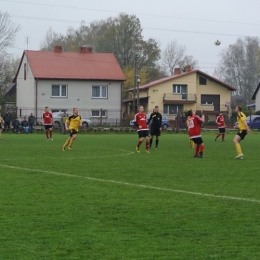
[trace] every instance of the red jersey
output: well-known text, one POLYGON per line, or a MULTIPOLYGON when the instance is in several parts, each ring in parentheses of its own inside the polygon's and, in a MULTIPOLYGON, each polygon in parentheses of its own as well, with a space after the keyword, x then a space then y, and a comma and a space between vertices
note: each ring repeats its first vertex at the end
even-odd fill
POLYGON ((146 118, 146 114, 142 113, 137 113, 134 118, 134 121, 137 125, 137 131, 148 130, 149 130, 149 126, 147 124, 146 118))
POLYGON ((189 134, 191 139, 194 138, 201 137, 201 132, 200 134, 201 128, 201 123, 203 122, 201 118, 199 116, 196 115, 188 117, 187 122, 187 123, 189 130, 189 134))
POLYGON ((43 115, 43 124, 46 125, 52 125, 52 119, 53 117, 51 112, 44 112, 43 115))
POLYGON ((218 124, 218 128, 225 128, 226 127, 224 117, 225 116, 221 115, 216 118, 216 123, 218 124))

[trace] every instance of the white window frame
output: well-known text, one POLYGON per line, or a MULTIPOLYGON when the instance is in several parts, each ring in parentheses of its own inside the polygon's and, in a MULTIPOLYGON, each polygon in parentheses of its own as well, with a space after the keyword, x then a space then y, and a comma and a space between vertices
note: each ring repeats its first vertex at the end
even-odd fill
POLYGON ((97 86, 99 85, 93 85, 92 88, 92 98, 95 99, 107 99, 108 97, 108 87, 107 85, 103 85, 97 86), (99 94, 101 94, 97 97, 93 96, 93 90, 94 86, 95 88, 99 87, 100 88, 99 90, 99 94), (106 91, 106 95, 104 98, 102 95, 102 88, 105 87, 106 91))
POLYGON ((51 97, 54 98, 67 98, 68 96, 68 85, 64 84, 52 84, 51 87, 51 97), (53 96, 53 92, 52 90, 53 86, 59 86, 59 95, 57 96, 53 96), (62 87, 65 86, 66 88, 66 95, 64 96, 62 96, 62 87))
MULTIPOLYGON (((91 112, 91 117, 94 118, 100 118, 101 117, 100 114, 101 110, 97 110, 93 109, 91 112), (98 112, 98 115, 94 115, 93 117, 93 112, 98 112)), ((107 116, 107 110, 102 110, 102 118, 106 118, 107 116)))

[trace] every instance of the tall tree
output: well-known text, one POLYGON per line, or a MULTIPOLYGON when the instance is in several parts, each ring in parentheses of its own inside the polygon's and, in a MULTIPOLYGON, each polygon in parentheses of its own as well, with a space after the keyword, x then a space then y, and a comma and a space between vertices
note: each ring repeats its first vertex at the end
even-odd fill
POLYGON ((12 21, 9 14, 5 12, 1 12, 0 10, 0 52, 5 52, 7 47, 11 47, 13 46, 16 35, 16 33, 20 30, 20 26, 12 21))
POLYGON ((237 39, 236 43, 231 45, 226 49, 221 52, 220 57, 220 61, 216 70, 215 71, 215 75, 223 81, 233 86, 237 89, 236 95, 243 98, 245 104, 250 102, 252 96, 255 89, 259 83, 260 79, 260 64, 259 51, 260 43, 259 38, 255 37, 246 37, 237 39))

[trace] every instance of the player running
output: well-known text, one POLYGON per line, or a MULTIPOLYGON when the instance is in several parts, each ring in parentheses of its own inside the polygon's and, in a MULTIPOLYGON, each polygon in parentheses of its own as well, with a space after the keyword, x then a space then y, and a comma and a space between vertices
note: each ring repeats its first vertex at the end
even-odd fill
POLYGON ((46 105, 45 109, 45 113, 44 111, 42 118, 43 118, 43 124, 45 127, 45 132, 47 140, 49 140, 53 141, 52 135, 53 125, 53 116, 51 112, 49 112, 49 109, 46 105))
POLYGON ((215 140, 216 141, 219 136, 222 136, 222 142, 226 141, 225 140, 225 136, 226 126, 224 117, 222 113, 220 111, 219 116, 218 115, 215 122, 217 123, 219 131, 220 132, 216 135, 215 140))
POLYGON ((203 158, 204 149, 204 145, 203 141, 201 137, 201 124, 205 122, 205 118, 204 113, 205 112, 201 111, 201 117, 195 115, 196 110, 190 110, 189 109, 188 114, 187 124, 190 137, 194 142, 196 144, 194 157, 203 158))
POLYGON ((136 114, 134 118, 134 122, 137 128, 137 132, 139 137, 139 140, 137 144, 136 149, 137 153, 141 153, 140 152, 139 148, 142 143, 144 140, 145 137, 146 141, 146 152, 149 153, 150 153, 148 149, 149 149, 149 127, 147 124, 146 117, 146 113, 145 115, 143 106, 139 106, 139 113, 136 114))
POLYGON ((68 150, 72 150, 72 145, 77 136, 78 130, 79 132, 79 127, 82 126, 82 122, 81 117, 82 116, 78 115, 78 110, 77 108, 73 108, 73 115, 69 116, 65 123, 65 125, 66 131, 70 130, 70 137, 67 139, 62 148, 62 151, 65 151, 65 149, 68 145, 68 150), (69 127, 68 125, 69 123, 69 127))

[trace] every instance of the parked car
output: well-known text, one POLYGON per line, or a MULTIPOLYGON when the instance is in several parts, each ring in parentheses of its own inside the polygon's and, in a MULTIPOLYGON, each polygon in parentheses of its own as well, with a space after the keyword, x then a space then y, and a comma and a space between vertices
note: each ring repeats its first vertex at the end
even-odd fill
MULTIPOLYGON (((166 115, 162 115, 162 127, 163 129, 167 129, 169 126, 169 121, 167 116, 166 115)), ((131 120, 129 124, 131 124, 129 125, 133 127, 135 126, 134 124, 134 120, 131 120)), ((146 114, 147 120, 147 122, 150 117, 150 114, 146 114)))
MULTIPOLYGON (((61 127, 62 123, 61 118, 63 114, 63 112, 54 112, 52 113, 53 117, 53 120, 54 124, 53 122, 54 128, 56 128, 61 127)), ((82 117, 82 126, 83 128, 87 128, 92 126, 92 123, 90 119, 83 119, 82 117)), ((68 113, 67 116, 70 116, 68 113)))
MULTIPOLYGON (((249 115, 246 119, 247 123, 247 125, 252 129, 260 129, 260 115, 251 115, 251 120, 249 115)), ((236 121, 235 126, 237 126, 237 122, 236 121)))

